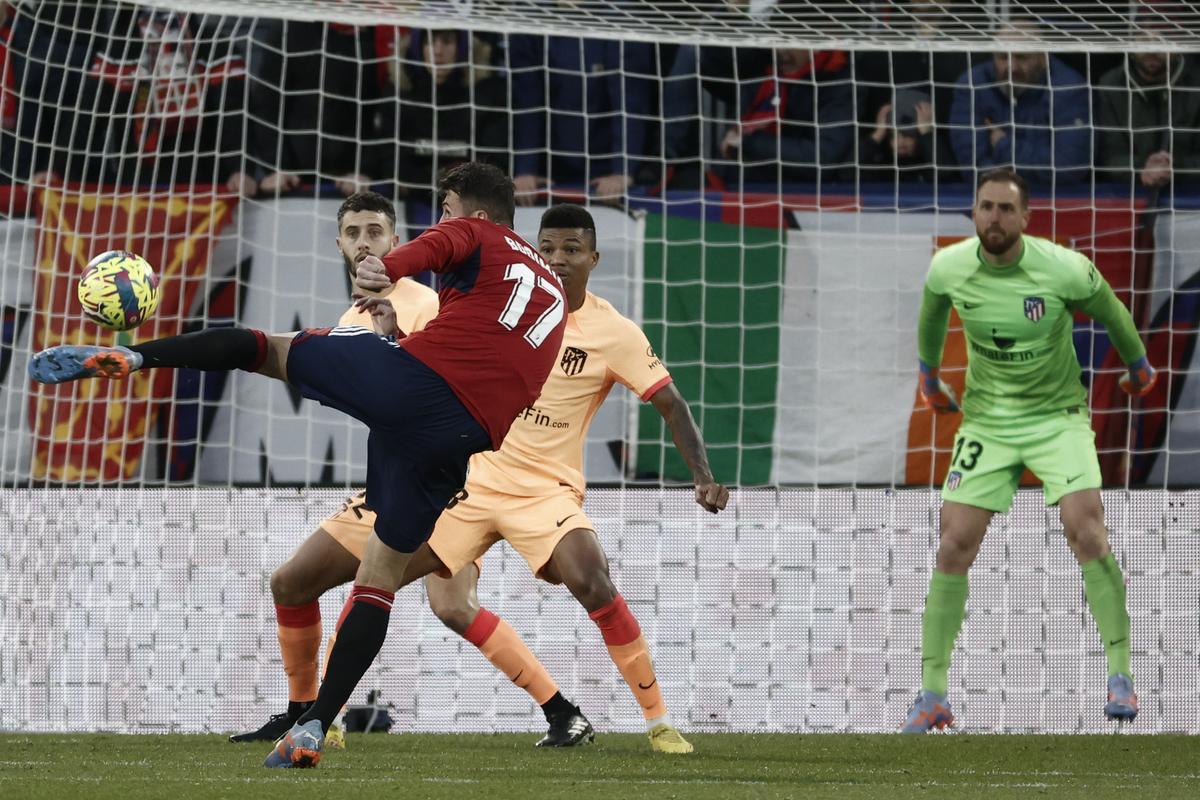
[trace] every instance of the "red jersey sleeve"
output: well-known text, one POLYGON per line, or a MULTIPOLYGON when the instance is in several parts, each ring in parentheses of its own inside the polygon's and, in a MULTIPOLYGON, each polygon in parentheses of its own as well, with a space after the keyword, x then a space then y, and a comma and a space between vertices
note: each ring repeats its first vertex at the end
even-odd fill
POLYGON ((395 248, 385 255, 382 260, 390 277, 396 280, 428 270, 443 272, 452 266, 463 263, 481 244, 478 235, 478 227, 472 224, 469 218, 456 218, 435 224, 415 239, 395 248))

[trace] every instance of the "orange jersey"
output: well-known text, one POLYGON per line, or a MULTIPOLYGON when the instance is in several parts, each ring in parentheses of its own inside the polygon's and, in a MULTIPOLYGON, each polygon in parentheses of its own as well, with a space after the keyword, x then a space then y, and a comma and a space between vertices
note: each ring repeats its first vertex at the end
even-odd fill
MULTIPOLYGON (((405 278, 397 281, 381 292, 379 296, 389 299, 395 311, 399 329, 406 335, 421 329, 438 314, 438 296, 435 291, 413 280, 405 278)), ((372 315, 352 305, 339 319, 338 326, 356 326, 374 330, 372 315)))
POLYGON ((672 378, 638 326, 615 310, 608 302, 588 292, 582 307, 568 316, 562 348, 538 399, 517 417, 498 451, 477 454, 471 457, 468 485, 476 484, 512 496, 535 496, 567 484, 582 497, 585 484, 582 468, 585 435, 592 418, 616 381, 622 383, 645 401, 672 378))

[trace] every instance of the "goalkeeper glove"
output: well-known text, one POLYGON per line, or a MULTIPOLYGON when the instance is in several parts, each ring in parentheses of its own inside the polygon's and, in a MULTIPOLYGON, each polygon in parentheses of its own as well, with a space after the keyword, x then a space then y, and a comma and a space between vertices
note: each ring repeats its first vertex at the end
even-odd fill
POLYGON ((923 401, 928 408, 936 413, 957 413, 960 409, 952 387, 939 378, 937 367, 932 367, 921 360, 920 364, 920 392, 923 401))
POLYGON ((1144 355, 1128 366, 1128 372, 1119 379, 1119 385, 1122 390, 1131 395, 1139 397, 1147 394, 1153 387, 1157 379, 1157 372, 1149 363, 1144 355))

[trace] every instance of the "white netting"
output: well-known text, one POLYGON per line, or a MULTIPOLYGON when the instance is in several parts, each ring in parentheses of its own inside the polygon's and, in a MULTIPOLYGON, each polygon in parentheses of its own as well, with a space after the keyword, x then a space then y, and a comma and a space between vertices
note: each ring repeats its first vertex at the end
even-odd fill
MULTIPOLYGON (((1090 388, 1115 549, 1129 574, 1135 660, 1146 730, 1199 730, 1194 551, 1200 466, 1200 261, 1200 69, 1185 58, 1199 31, 1193 4, 1016 4, 625 3, 591 4, 210 3, 200 15, 180 4, 10 3, 0 123, 0 174, 7 217, 0 227, 0 729, 220 730, 257 722, 283 700, 266 576, 363 477, 364 432, 354 423, 255 376, 187 373, 58 391, 33 387, 23 374, 31 351, 57 343, 116 339, 83 322, 73 292, 81 266, 97 251, 126 246, 146 254, 164 276, 164 305, 136 339, 229 323, 280 331, 332 324, 349 302, 333 220, 345 190, 368 184, 396 199, 403 239, 427 226, 436 172, 468 156, 497 162, 529 188, 516 227, 530 237, 547 202, 590 198, 603 258, 591 287, 641 324, 698 416, 717 478, 740 487, 729 513, 709 519, 688 503, 687 472, 657 416, 618 386, 594 422, 588 445, 589 504, 621 589, 651 636, 669 704, 691 729, 882 730, 893 727, 917 683, 919 622, 935 541, 931 485, 944 475, 952 431, 915 405, 916 309, 933 249, 970 235, 971 179, 978 169, 1014 162, 1034 188, 1034 232, 1086 251, 1132 309, 1163 377, 1156 394, 1132 403, 1115 387, 1120 365, 1101 329, 1080 320, 1074 335, 1090 388), (786 45, 780 54, 733 44, 786 45)), ((1056 520, 1028 489, 989 537, 972 578, 972 607, 951 675, 962 722, 975 730, 1099 730, 1103 656, 1056 520)), ((528 701, 438 624, 409 591, 374 679, 417 730, 522 730, 537 726, 528 701)), ((598 636, 562 590, 535 585, 511 550, 489 555, 480 596, 527 636, 559 681, 605 729, 634 729, 637 710, 611 671, 598 636)), ((950 339, 946 374, 960 380, 963 354, 950 339)))

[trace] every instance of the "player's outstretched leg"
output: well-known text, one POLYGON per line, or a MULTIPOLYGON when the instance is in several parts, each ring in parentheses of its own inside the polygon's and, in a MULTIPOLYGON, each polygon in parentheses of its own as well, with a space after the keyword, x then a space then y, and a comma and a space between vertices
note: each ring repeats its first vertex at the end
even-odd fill
POLYGON ((563 696, 545 668, 511 626, 492 612, 479 606, 476 591, 478 572, 474 565, 468 565, 450 580, 432 575, 426 577, 427 598, 431 609, 445 625, 476 646, 485 657, 517 686, 527 692, 543 711, 548 727, 546 735, 536 743, 536 747, 569 747, 591 743, 595 737, 594 729, 581 710, 563 696))
POLYGON ((268 359, 268 336, 259 330, 235 328, 215 328, 127 346, 62 345, 45 349, 34 355, 29 364, 29 376, 40 383, 54 384, 92 377, 121 379, 140 369, 164 367, 209 370, 243 369, 256 372, 268 359))
POLYGON ((574 529, 560 540, 542 571, 547 579, 561 581, 584 607, 599 629, 611 657, 643 711, 647 727, 647 735, 652 751, 679 754, 692 753, 694 748, 671 723, 655 672, 648 645, 641 633, 639 624, 609 578, 607 562, 594 531, 587 529, 574 529))

